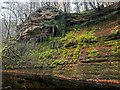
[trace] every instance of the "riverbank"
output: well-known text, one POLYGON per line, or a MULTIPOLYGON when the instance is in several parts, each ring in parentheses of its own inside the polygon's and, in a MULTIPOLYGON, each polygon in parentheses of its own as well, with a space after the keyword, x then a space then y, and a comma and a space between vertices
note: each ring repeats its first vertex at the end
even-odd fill
POLYGON ((119 71, 120 71, 118 66, 120 63, 120 62, 112 62, 111 65, 107 62, 102 62, 104 63, 97 63, 73 64, 67 66, 63 68, 60 68, 63 66, 59 66, 56 68, 51 68, 53 69, 48 68, 44 69, 27 69, 5 70, 1 71, 3 74, 3 86, 10 86, 16 88, 22 88, 24 85, 29 88, 42 88, 47 87, 56 88, 60 87, 59 88, 65 87, 70 88, 85 88, 86 86, 92 88, 101 88, 99 87, 108 88, 120 88, 120 75, 119 71))

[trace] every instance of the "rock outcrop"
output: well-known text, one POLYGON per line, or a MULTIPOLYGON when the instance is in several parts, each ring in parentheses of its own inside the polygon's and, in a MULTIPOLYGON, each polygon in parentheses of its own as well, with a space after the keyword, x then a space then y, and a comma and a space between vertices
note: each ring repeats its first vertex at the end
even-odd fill
MULTIPOLYGON (((50 7, 44 7, 39 9, 31 14, 30 15, 25 21, 25 22, 18 26, 18 28, 20 32, 18 34, 18 41, 25 41, 34 40, 35 42, 39 42, 43 41, 49 37, 51 37, 53 32, 52 29, 54 25, 46 23, 53 19, 58 20, 56 21, 60 21, 62 16, 60 15, 61 11, 53 7, 49 6, 50 7)), ((120 12, 120 2, 117 2, 107 7, 103 7, 99 10, 94 11, 91 13, 78 14, 74 13, 75 14, 71 13, 73 14, 68 13, 64 13, 61 15, 65 15, 66 21, 66 26, 68 27, 74 25, 82 25, 80 26, 90 25, 94 23, 101 22, 113 17, 116 17, 120 12)), ((54 35, 55 34, 57 34, 58 37, 58 32, 60 31, 59 28, 63 27, 58 25, 60 27, 54 27, 55 31, 54 35)))
MULTIPOLYGON (((18 28, 20 32, 18 34, 18 39, 19 41, 23 40, 26 41, 33 40, 37 42, 44 40, 42 39, 46 39, 46 38, 51 36, 52 32, 52 25, 50 25, 46 24, 46 22, 54 18, 59 15, 59 10, 55 9, 57 8, 49 7, 44 7, 40 9, 39 9, 31 14, 22 24, 18 26, 18 28)), ((56 28, 55 30, 57 30, 56 28)))

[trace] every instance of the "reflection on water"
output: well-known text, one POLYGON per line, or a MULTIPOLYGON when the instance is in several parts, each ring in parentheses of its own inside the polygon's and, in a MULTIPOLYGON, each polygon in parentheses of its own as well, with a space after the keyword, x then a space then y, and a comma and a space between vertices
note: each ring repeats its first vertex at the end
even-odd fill
MULTIPOLYGON (((55 68, 45 68, 41 70, 42 69, 31 69, 19 70, 19 72, 29 73, 30 74, 35 73, 39 75, 51 75, 56 76, 63 75, 61 76, 72 78, 76 80, 76 79, 80 80, 93 79, 101 79, 116 80, 120 80, 120 67, 119 69, 120 62, 116 62, 109 64, 108 62, 104 62, 102 63, 96 63, 82 64, 78 64, 63 66, 58 66, 55 68)), ((46 83, 48 84, 46 84, 41 82, 26 80, 24 78, 20 78, 9 76, 3 76, 3 86, 6 87, 4 86, 9 86, 17 88, 25 88, 25 86, 30 87, 28 88, 32 87, 36 88, 43 87, 52 87, 55 85, 51 84, 46 83)))

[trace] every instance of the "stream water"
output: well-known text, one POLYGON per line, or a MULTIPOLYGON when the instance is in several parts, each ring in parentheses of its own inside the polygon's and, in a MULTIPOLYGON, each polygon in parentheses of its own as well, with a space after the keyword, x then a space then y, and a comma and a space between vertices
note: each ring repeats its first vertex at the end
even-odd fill
MULTIPOLYGON (((100 80, 120 80, 120 69, 119 65, 120 67, 120 62, 114 62, 110 63, 106 62, 101 62, 103 63, 92 63, 78 64, 63 66, 58 66, 55 68, 50 69, 52 68, 37 69, 20 69, 19 72, 24 72, 24 74, 28 74, 27 73, 31 74, 33 73, 39 75, 45 75, 58 76, 71 78, 77 80, 87 80, 91 79, 95 80, 93 79, 100 80)), ((20 78, 11 76, 4 74, 3 75, 3 87, 8 87, 8 86, 12 88, 23 88, 27 87, 32 88, 37 88, 50 87, 54 87, 54 84, 45 83, 31 80, 27 80, 24 78, 20 78)), ((60 82, 59 84, 61 85, 60 82)), ((61 87, 63 87, 62 85, 61 87)), ((64 80, 63 81, 64 83, 64 80)))

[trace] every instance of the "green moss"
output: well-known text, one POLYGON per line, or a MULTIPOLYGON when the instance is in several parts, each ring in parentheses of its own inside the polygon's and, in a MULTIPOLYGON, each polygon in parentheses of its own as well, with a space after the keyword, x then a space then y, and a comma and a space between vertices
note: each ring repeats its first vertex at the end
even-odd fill
POLYGON ((64 48, 63 53, 62 59, 67 58, 67 54, 68 52, 66 48, 65 50, 64 48))
POLYGON ((68 62, 71 58, 72 60, 73 53, 73 49, 64 49, 61 55, 61 60, 68 60, 68 62))
POLYGON ((115 55, 120 56, 120 40, 112 40, 104 42, 105 45, 112 48, 109 49, 109 53, 110 51, 113 55, 114 56, 115 55))
POLYGON ((66 60, 56 60, 51 64, 54 65, 64 65, 68 63, 68 61, 66 60))
POLYGON ((63 51, 63 59, 64 59, 68 58, 69 54, 68 56, 69 53, 69 50, 65 49, 63 51))
POLYGON ((118 56, 119 58, 120 54, 120 46, 116 46, 112 47, 112 52, 113 54, 118 56))
POLYGON ((60 64, 63 65, 68 64, 68 60, 61 60, 60 64))
POLYGON ((88 56, 89 60, 94 60, 97 56, 98 58, 99 54, 98 50, 94 49, 95 50, 92 50, 88 52, 88 56))
POLYGON ((39 57, 40 59, 45 58, 52 58, 52 56, 54 52, 53 50, 47 50, 49 51, 44 51, 39 53, 39 57))
POLYGON ((120 37, 120 29, 114 29, 116 30, 112 30, 110 34, 107 38, 107 40, 119 39, 120 37))
POLYGON ((120 30, 118 29, 111 31, 111 35, 119 35, 120 34, 120 30))
POLYGON ((73 57, 73 61, 75 62, 79 59, 80 53, 80 46, 78 45, 74 52, 73 57))
POLYGON ((63 45, 67 48, 73 46, 71 47, 76 47, 77 43, 78 44, 76 40, 74 39, 68 39, 70 40, 63 45))
POLYGON ((68 29, 71 31, 80 31, 82 27, 80 26, 82 25, 75 25, 71 27, 68 29))
POLYGON ((120 56, 120 48, 114 51, 114 52, 116 55, 120 56))
POLYGON ((70 32, 65 36, 64 41, 64 45, 66 48, 77 45, 78 44, 75 36, 76 36, 76 33, 72 31, 70 32))
POLYGON ((89 32, 87 33, 83 33, 79 36, 77 38, 78 43, 81 44, 92 43, 97 42, 97 38, 94 34, 94 33, 89 32))
POLYGON ((94 27, 92 28, 91 29, 92 33, 93 32, 101 30, 102 29, 98 27, 94 27))
POLYGON ((78 44, 84 46, 82 47, 87 47, 87 45, 92 43, 92 45, 95 41, 96 43, 98 38, 94 35, 94 31, 88 32, 83 32, 80 34, 76 31, 73 32, 72 30, 70 33, 68 33, 64 39, 64 43, 65 41, 64 45, 67 49, 69 47, 73 47, 73 48, 77 46, 78 44))
POLYGON ((60 60, 55 60, 53 63, 53 64, 58 65, 60 64, 60 60))
POLYGON ((112 40, 104 42, 105 45, 110 46, 119 46, 120 44, 120 40, 112 40))

